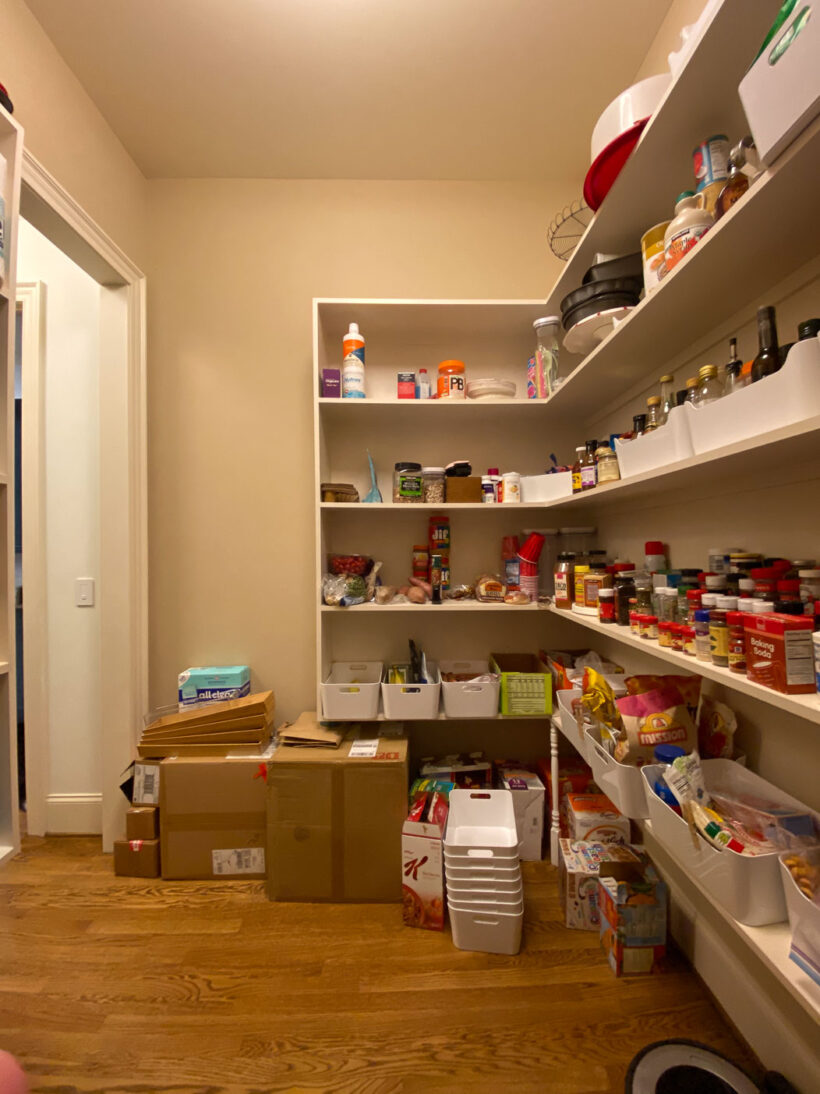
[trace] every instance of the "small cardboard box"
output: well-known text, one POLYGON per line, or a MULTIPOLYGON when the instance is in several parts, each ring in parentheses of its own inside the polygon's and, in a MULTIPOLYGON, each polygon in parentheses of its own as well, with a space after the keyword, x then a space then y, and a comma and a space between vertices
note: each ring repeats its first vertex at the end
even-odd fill
POLYGON ((156 806, 132 806, 126 813, 126 840, 155 840, 159 838, 159 824, 158 817, 159 811, 156 806))
POLYGON ((618 845, 560 839, 559 890, 565 925, 573 929, 599 931, 598 891, 598 875, 601 864, 607 862, 637 862, 638 858, 630 848, 618 845))
POLYGON ((280 746, 268 764, 267 807, 268 895, 274 901, 388 902, 401 900, 401 833, 407 810, 408 763, 406 738, 383 737, 366 740, 345 739, 336 749, 280 746))
MULTIPOLYGON (((402 890, 403 920, 406 925, 431 930, 443 930, 445 917, 443 858, 443 839, 448 810, 446 801, 440 797, 433 820, 418 820, 419 809, 414 805, 402 827, 402 890)), ((422 806, 429 804, 425 799, 422 806)))
POLYGON ((668 891, 649 861, 645 859, 634 863, 609 861, 601 863, 598 881, 598 903, 600 915, 600 937, 602 947, 616 976, 654 973, 659 971, 665 953, 668 891))
MULTIPOLYGON (((594 781, 591 768, 578 756, 559 758, 557 797, 553 797, 551 763, 549 757, 538 758, 535 769, 547 789, 546 806, 550 812, 554 808, 559 808, 564 796, 569 793, 597 793, 598 789, 594 781)), ((566 838, 568 833, 562 830, 560 835, 566 838)), ((565 819, 562 815, 559 822, 564 823, 565 819)))
POLYGON ((542 857, 542 847, 544 826, 545 788, 538 775, 520 766, 504 765, 498 769, 499 788, 511 790, 520 847, 519 853, 521 861, 539 861, 542 857))
POLYGON ((447 504, 456 503, 481 503, 482 497, 481 476, 475 476, 461 477, 457 476, 447 476, 446 481, 446 500, 447 504))
POLYGON ((816 688, 812 643, 813 617, 774 613, 752 614, 746 613, 744 617, 745 645, 748 679, 785 694, 815 694, 816 688))
POLYGON ((160 822, 163 879, 248 879, 265 877, 265 786, 268 756, 238 757, 228 755, 223 757, 168 757, 162 763, 160 822))
POLYGON ((545 664, 536 654, 522 653, 490 653, 490 669, 501 676, 500 697, 500 712, 505 715, 532 716, 542 716, 552 714, 552 694, 551 677, 545 664))
POLYGON ((568 839, 608 843, 628 844, 630 840, 630 822, 605 795, 568 793, 562 800, 561 809, 562 816, 561 827, 566 830, 568 839))
POLYGON ((148 840, 135 839, 114 841, 114 871, 116 876, 150 878, 156 878, 160 876, 160 845, 158 839, 148 840))

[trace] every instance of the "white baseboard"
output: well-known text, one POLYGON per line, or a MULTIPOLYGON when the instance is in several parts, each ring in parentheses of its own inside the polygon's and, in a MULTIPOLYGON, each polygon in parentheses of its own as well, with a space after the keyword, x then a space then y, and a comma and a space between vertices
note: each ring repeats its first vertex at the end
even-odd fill
POLYGON ((102 793, 78 793, 76 794, 49 794, 46 803, 46 832, 51 835, 100 835, 102 831, 102 793))

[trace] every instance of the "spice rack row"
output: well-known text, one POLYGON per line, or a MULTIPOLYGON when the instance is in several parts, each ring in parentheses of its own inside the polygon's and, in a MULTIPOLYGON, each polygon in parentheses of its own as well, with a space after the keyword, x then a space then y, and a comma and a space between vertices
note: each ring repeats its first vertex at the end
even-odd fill
POLYGON ((377 615, 388 613, 414 613, 431 612, 444 615, 485 612, 500 614, 529 613, 545 610, 545 606, 536 604, 515 605, 511 604, 485 603, 474 601, 450 601, 438 605, 430 603, 422 604, 389 604, 379 605, 371 603, 342 607, 322 605, 320 609, 321 613, 356 615, 371 613, 377 615))

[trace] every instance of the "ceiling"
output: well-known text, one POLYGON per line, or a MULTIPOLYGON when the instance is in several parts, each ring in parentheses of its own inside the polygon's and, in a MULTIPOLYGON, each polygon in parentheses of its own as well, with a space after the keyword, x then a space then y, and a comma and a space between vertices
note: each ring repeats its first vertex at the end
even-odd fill
POLYGON ((589 136, 600 111, 634 78, 672 0, 332 0, 26 0, 30 8, 146 177, 232 177, 520 180, 583 177, 589 162, 589 136))

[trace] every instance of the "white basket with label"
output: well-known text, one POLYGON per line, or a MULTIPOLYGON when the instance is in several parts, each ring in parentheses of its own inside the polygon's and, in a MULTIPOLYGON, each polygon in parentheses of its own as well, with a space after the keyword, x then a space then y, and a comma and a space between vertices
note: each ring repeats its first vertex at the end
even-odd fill
MULTIPOLYGON (((500 680, 478 682, 477 680, 455 681, 442 680, 442 696, 444 712, 449 718, 494 718, 498 712, 500 680)), ((489 674, 489 661, 441 661, 439 666, 442 676, 449 673, 476 677, 489 674)))
POLYGON ((388 683, 385 677, 381 685, 384 713, 388 720, 430 720, 438 718, 441 684, 439 671, 435 662, 427 662, 428 683, 388 683))
MULTIPOLYGON (((654 835, 691 876, 695 878, 726 911, 741 923, 751 926, 760 926, 783 921, 788 916, 780 874, 779 851, 750 857, 715 847, 699 836, 694 838, 687 822, 654 793, 654 784, 661 776, 663 765, 647 765, 640 769, 644 781, 650 819, 654 835)), ((703 760, 704 780, 707 788, 723 789, 792 807, 799 811, 810 812, 805 805, 731 759, 703 760)))
POLYGON ((606 749, 601 742, 601 731, 599 725, 585 728, 586 754, 587 760, 591 767, 595 783, 624 816, 633 819, 643 819, 649 815, 644 781, 639 767, 618 762, 606 749))
POLYGON ((358 720, 372 720, 378 716, 381 677, 383 673, 383 662, 333 662, 327 679, 321 686, 323 717, 331 721, 358 720))

